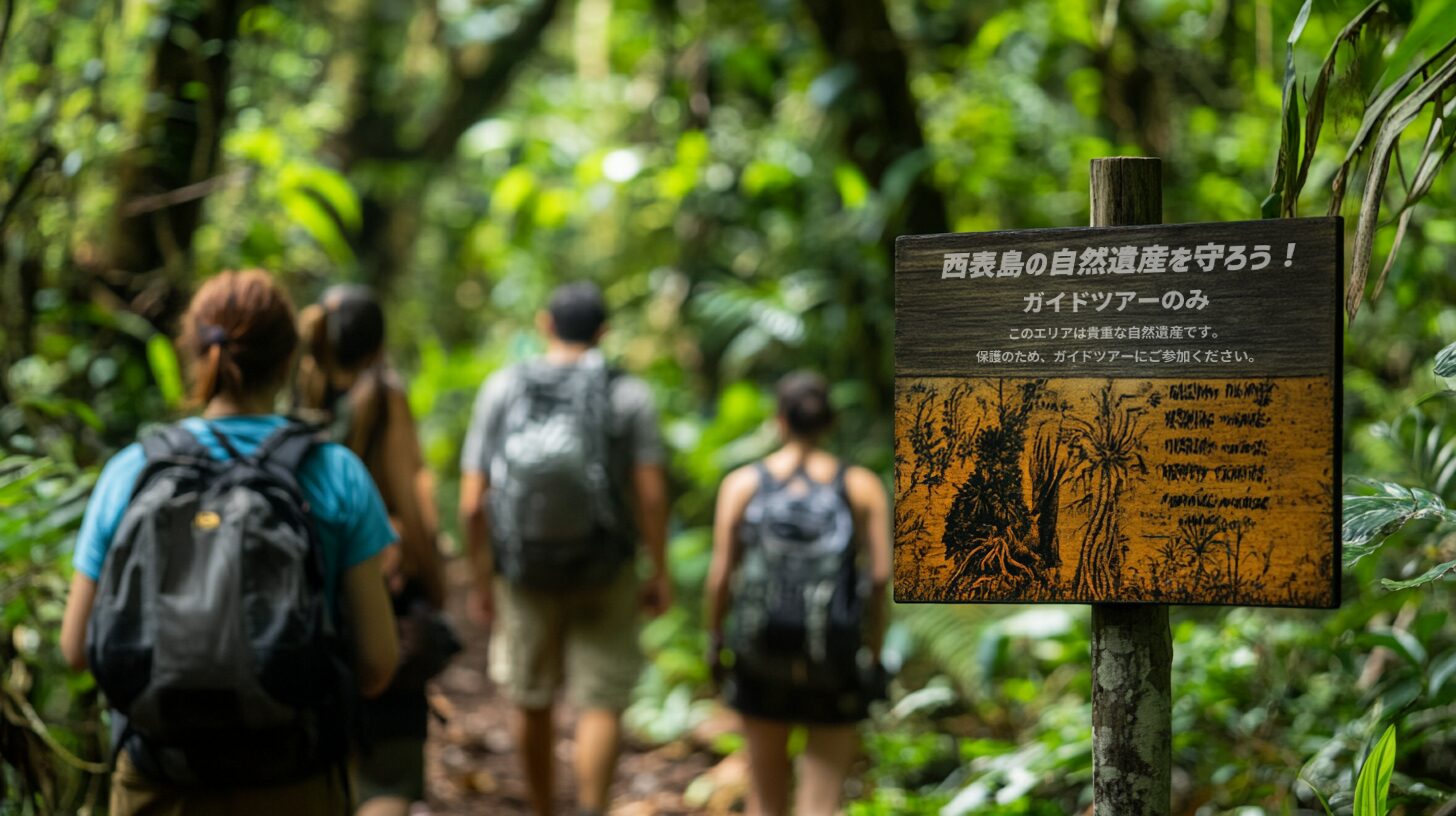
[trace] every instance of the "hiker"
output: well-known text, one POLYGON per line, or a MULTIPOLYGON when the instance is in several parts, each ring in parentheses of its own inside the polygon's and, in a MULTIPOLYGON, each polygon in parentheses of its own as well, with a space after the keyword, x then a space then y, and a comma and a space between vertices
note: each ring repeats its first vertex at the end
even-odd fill
POLYGON ((61 649, 73 668, 90 668, 113 710, 114 769, 110 789, 110 814, 347 814, 350 807, 345 765, 354 697, 378 695, 389 683, 398 658, 395 627, 381 569, 382 552, 397 539, 378 493, 359 459, 343 446, 320 442, 316 429, 273 413, 276 395, 287 379, 297 341, 293 306, 268 272, 223 272, 202 284, 183 317, 180 345, 200 414, 144 435, 107 462, 88 503, 75 548, 73 579, 62 624, 61 649), (348 620, 349 643, 338 625, 348 620))
POLYGON ((387 554, 383 566, 400 632, 401 663, 391 688, 363 705, 353 776, 359 816, 407 816, 412 802, 424 800, 424 754, 429 712, 424 685, 459 647, 441 614, 445 596, 432 482, 424 463, 416 428, 402 384, 384 357, 385 321, 381 305, 366 286, 338 284, 326 290, 318 303, 302 309, 298 321, 303 348, 295 386, 295 410, 304 417, 329 424, 331 437, 361 458, 381 495, 391 523, 401 539, 387 554))
POLYGON ((605 814, 620 743, 620 715, 628 705, 642 662, 638 641, 638 608, 654 616, 668 609, 672 590, 665 562, 667 507, 664 450, 646 383, 608 366, 597 346, 607 326, 601 290, 587 282, 558 287, 537 322, 548 342, 544 356, 496 372, 480 389, 462 454, 461 519, 474 572, 470 609, 485 626, 493 623, 492 676, 515 706, 513 724, 535 814, 552 813, 553 703, 563 679, 577 710, 574 765, 578 803, 581 814, 605 814), (639 539, 650 560, 650 575, 640 582, 634 556, 639 539))
POLYGON ((886 585, 890 566, 888 500, 879 478, 869 470, 840 461, 819 447, 833 420, 826 381, 816 374, 796 373, 784 377, 777 387, 778 424, 783 446, 760 461, 733 471, 721 483, 714 519, 712 559, 706 585, 706 621, 709 637, 709 662, 727 704, 741 715, 750 768, 749 814, 776 816, 789 813, 791 774, 788 744, 791 727, 807 725, 807 742, 800 759, 794 813, 804 816, 838 813, 845 778, 859 751, 858 722, 866 718, 868 702, 883 694, 884 676, 877 659, 883 636, 886 585), (724 647, 732 654, 731 666, 724 662, 724 647), (731 608, 726 637, 723 624, 731 608))

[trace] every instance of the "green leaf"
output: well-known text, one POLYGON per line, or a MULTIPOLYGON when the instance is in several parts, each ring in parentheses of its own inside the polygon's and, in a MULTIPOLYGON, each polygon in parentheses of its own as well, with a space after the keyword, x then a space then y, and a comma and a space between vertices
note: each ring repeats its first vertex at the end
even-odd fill
MULTIPOLYGON (((1312 4, 1313 0, 1306 0, 1302 6, 1291 29, 1286 41, 1289 46, 1294 46, 1300 38, 1306 25, 1312 9, 1312 4)), ((1286 82, 1289 78, 1288 73, 1286 75, 1286 82)))
POLYGON ((535 176, 529 168, 518 164, 503 174, 496 184, 491 196, 490 209, 496 215, 506 217, 513 216, 537 186, 535 176))
POLYGON ((1404 412, 1393 423, 1372 425, 1372 434, 1390 441, 1409 458, 1409 480, 1421 484, 1449 504, 1456 501, 1456 419, 1448 405, 1431 402, 1439 393, 1424 399, 1404 412), (1419 406, 1426 403, 1433 403, 1424 409, 1419 406))
POLYGON ((1416 637, 1408 631, 1392 628, 1388 628, 1378 631, 1361 633, 1356 639, 1357 643, 1367 647, 1384 647, 1401 656, 1414 667, 1419 669, 1426 663, 1427 653, 1416 637))
POLYGON ((184 392, 180 371, 175 350, 169 338, 159 333, 151 336, 147 341, 147 358, 155 381, 167 405, 174 407, 181 406, 184 392))
POLYGON ((1394 725, 1390 725, 1371 750, 1360 771, 1355 787, 1354 816, 1387 816, 1387 799, 1395 758, 1396 738, 1394 725))
POLYGON ((1280 196, 1276 193, 1271 193, 1262 200, 1260 208, 1260 216, 1265 219, 1278 218, 1280 215, 1280 196))
POLYGON ((1456 559, 1435 565, 1417 577, 1406 580, 1381 579, 1382 586, 1389 590, 1403 590, 1423 585, 1442 578, 1448 573, 1456 569, 1456 559))
MULTIPOLYGON (((1430 43, 1447 43, 1456 38, 1456 0, 1424 0, 1396 49, 1386 61, 1385 74, 1404 71, 1413 59, 1430 43)), ((1438 46, 1442 51, 1447 46, 1438 46)))
POLYGON ((1439 497, 1427 490, 1419 488, 1409 488, 1393 483, 1362 479, 1360 481, 1379 490, 1375 495, 1345 494, 1342 511, 1342 535, 1345 567, 1349 567, 1376 550, 1385 540, 1411 521, 1418 519, 1438 519, 1456 522, 1456 517, 1439 497))
POLYGON ((1447 346, 1437 353, 1435 360, 1435 372, 1438 376, 1447 377, 1456 376, 1456 343, 1447 346))
POLYGON ((1429 692, 1432 696, 1439 695, 1446 683, 1456 671, 1456 652, 1451 652, 1434 662, 1428 676, 1428 686, 1429 692))
POLYGON ((1278 149, 1275 179, 1270 193, 1279 197, 1281 214, 1291 218, 1294 214, 1295 203, 1299 192, 1295 184, 1299 162, 1301 120, 1299 114, 1300 96, 1297 90, 1297 76, 1294 47, 1302 34, 1312 8, 1312 0, 1305 0, 1287 38, 1286 61, 1282 85, 1282 116, 1281 141, 1278 149))
POLYGON ((281 190, 295 191, 312 193, 329 206, 345 228, 352 231, 360 228, 362 216, 359 200, 348 180, 336 170, 319 164, 295 162, 284 167, 280 174, 279 182, 281 190))
POLYGON ((1307 779, 1301 774, 1297 781, 1304 783, 1313 793, 1317 800, 1321 805, 1327 816, 1333 816, 1333 812, 1330 807, 1327 799, 1314 784, 1307 779))
POLYGON ((352 265, 354 258, 353 251, 339 228, 339 224, 317 197, 308 190, 301 188, 285 188, 280 191, 280 200, 286 215, 318 242, 333 263, 343 266, 352 265))
POLYGON ((868 200, 870 191, 869 186, 861 173, 853 166, 842 162, 835 169, 835 179, 839 194, 846 209, 854 210, 862 208, 868 200))

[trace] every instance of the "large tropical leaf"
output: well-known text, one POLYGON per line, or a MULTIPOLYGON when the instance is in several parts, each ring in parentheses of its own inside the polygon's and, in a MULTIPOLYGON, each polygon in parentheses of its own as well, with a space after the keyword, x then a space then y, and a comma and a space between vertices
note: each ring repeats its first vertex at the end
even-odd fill
POLYGON ((1379 548, 1384 541, 1410 522, 1419 519, 1434 519, 1456 523, 1456 516, 1436 494, 1422 488, 1413 488, 1389 482, 1365 479, 1357 480, 1376 490, 1369 494, 1346 494, 1343 503, 1342 534, 1345 567, 1350 567, 1379 548))

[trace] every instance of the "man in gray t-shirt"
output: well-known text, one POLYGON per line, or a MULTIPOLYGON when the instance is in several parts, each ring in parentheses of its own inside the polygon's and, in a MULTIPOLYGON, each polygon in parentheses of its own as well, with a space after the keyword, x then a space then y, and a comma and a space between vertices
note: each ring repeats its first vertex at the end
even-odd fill
POLYGON ((514 703, 518 746, 536 812, 550 812, 552 799, 553 711, 556 692, 563 682, 581 714, 576 728, 575 769, 579 804, 583 813, 605 813, 620 740, 620 715, 628 703, 643 662, 637 640, 640 612, 658 616, 671 604, 671 585, 665 562, 667 511, 665 453, 650 392, 643 380, 624 374, 608 373, 597 345, 605 329, 605 309, 600 291, 590 283, 579 283, 558 287, 538 322, 549 343, 543 358, 496 372, 479 390, 462 453, 461 520, 474 573, 470 607, 474 616, 492 629, 491 676, 514 703), (591 374, 586 369, 603 369, 608 404, 603 417, 608 442, 607 475, 630 523, 624 526, 650 563, 649 578, 639 580, 634 558, 627 557, 616 567, 609 561, 607 578, 580 589, 554 590, 522 585, 500 576, 491 544, 490 496, 492 472, 501 480, 501 456, 510 417, 523 392, 523 379, 548 375, 591 374))

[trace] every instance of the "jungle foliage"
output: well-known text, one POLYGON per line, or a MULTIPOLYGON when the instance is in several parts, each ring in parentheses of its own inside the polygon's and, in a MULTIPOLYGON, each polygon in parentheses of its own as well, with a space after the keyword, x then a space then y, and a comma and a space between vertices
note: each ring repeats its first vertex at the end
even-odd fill
MULTIPOLYGON (((797 366, 824 371, 841 414, 836 451, 889 475, 893 321, 890 243, 897 234, 1085 224, 1088 160, 1109 155, 1161 155, 1169 223, 1342 212, 1352 226, 1344 407, 1346 489, 1344 605, 1337 611, 1174 608, 1174 786, 1176 813, 1432 813, 1456 796, 1456 628, 1450 620, 1456 556, 1456 430, 1444 379, 1456 373, 1456 205, 1450 159, 1456 140, 1456 4, 1448 0, 1154 0, 863 0, 500 0, 0 0, 0 690, 0 813, 96 812, 106 745, 99 701, 88 677, 64 670, 54 645, 73 535, 97 468, 142 425, 183 411, 181 379, 167 335, 195 282, 224 267, 261 266, 282 273, 302 302, 336 279, 367 281, 388 295, 394 361, 406 375, 447 519, 469 403, 485 374, 537 347, 531 316, 552 285, 579 276, 600 281, 614 310, 608 353, 650 381, 664 414, 676 499, 671 557, 682 604, 643 632, 653 659, 628 720, 643 739, 668 741, 708 710, 698 611, 717 479, 773 445, 768 382, 797 366)), ((888 652, 903 669, 867 740, 872 766, 852 813, 1072 813, 1087 808, 1091 773, 1087 611, 1083 608, 897 607, 888 652)), ((1116 486, 1091 456, 1080 471, 1092 497, 1116 486)))

